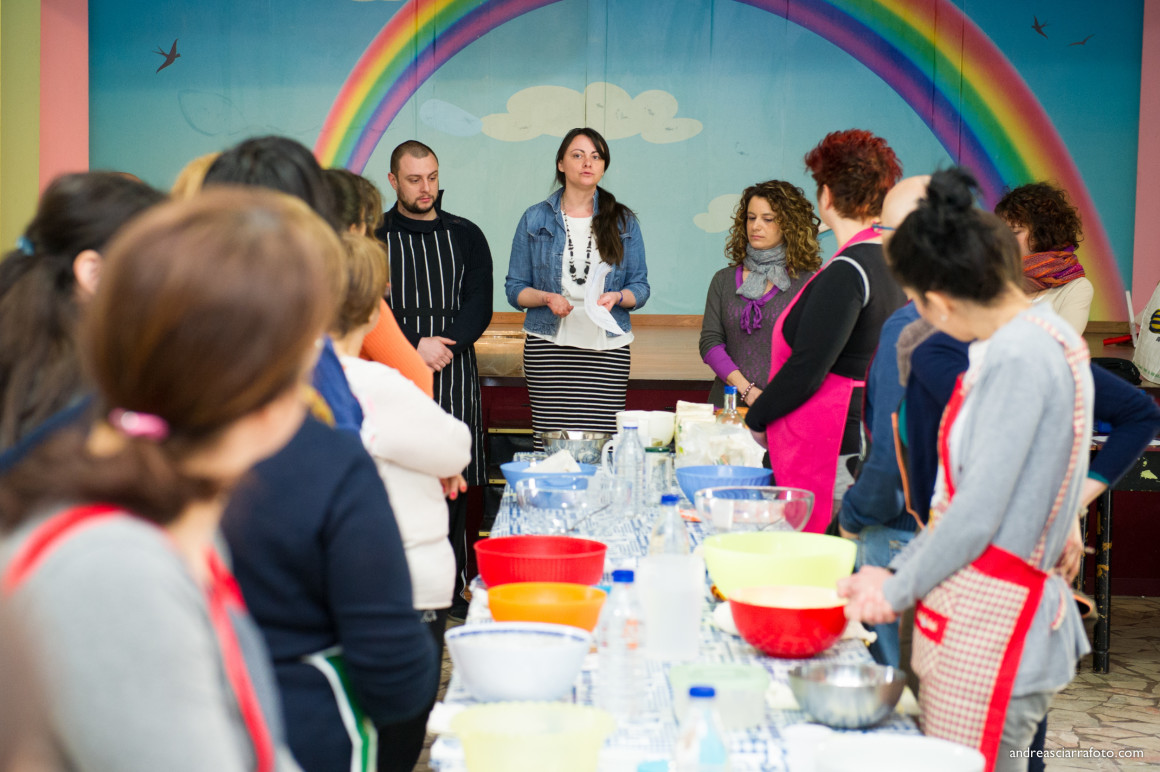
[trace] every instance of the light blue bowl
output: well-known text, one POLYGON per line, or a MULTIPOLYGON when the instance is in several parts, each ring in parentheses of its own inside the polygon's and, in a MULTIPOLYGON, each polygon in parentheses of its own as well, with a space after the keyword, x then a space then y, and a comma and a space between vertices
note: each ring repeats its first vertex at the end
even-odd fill
POLYGON ((501 465, 501 470, 509 486, 513 488, 519 480, 530 479, 571 478, 577 475, 590 476, 595 474, 597 467, 589 464, 579 464, 581 471, 577 473, 561 472, 556 473, 548 472, 539 472, 527 469, 531 462, 525 461, 512 461, 501 465))
POLYGON ((729 465, 711 465, 707 466, 690 466, 676 469, 676 477, 683 492, 690 502, 694 502, 696 492, 705 488, 725 486, 769 486, 772 473, 770 469, 729 465))

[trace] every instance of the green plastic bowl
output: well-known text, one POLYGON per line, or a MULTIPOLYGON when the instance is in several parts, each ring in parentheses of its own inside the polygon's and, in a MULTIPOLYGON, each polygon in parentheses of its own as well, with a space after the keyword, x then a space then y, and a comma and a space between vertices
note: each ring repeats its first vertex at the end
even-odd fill
POLYGON ((615 729, 615 720, 607 712, 588 706, 560 703, 513 702, 480 705, 467 708, 452 718, 451 729, 458 737, 463 748, 467 770, 475 772, 597 772, 599 752, 605 740, 615 729))
POLYGON ((710 576, 720 593, 727 597, 734 591, 748 587, 775 585, 814 586, 835 589, 838 580, 852 573, 856 554, 856 545, 852 540, 820 534, 789 532, 743 532, 713 535, 704 541, 704 559, 710 576))

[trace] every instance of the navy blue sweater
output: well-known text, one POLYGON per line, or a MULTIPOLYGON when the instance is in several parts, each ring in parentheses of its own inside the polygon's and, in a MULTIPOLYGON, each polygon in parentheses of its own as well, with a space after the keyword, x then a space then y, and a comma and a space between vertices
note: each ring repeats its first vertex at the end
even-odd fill
POLYGON ((436 691, 438 673, 433 642, 412 606, 412 589, 401 539, 385 490, 373 462, 355 437, 308 419, 284 450, 258 465, 232 499, 221 526, 232 553, 234 571, 250 611, 266 638, 281 691, 289 747, 306 772, 349 771, 351 747, 328 683, 319 670, 302 662, 304 656, 341 645, 348 675, 362 709, 377 725, 411 718, 429 705, 436 691))

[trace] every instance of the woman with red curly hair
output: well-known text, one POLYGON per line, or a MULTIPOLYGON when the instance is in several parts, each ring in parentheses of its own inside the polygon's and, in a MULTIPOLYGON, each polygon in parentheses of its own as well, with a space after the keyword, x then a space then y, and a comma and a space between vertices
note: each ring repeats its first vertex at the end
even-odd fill
POLYGON ((1087 324, 1094 288, 1074 253, 1082 236, 1082 223, 1077 210, 1071 203, 1065 191, 1045 181, 1021 186, 1010 191, 998 202, 994 211, 1013 229, 1023 257, 1023 289, 1035 302, 1048 301, 1056 312, 1082 336, 1087 324))
POLYGON ((746 188, 736 209, 725 252, 730 264, 715 274, 708 289, 699 347, 702 358, 717 374, 708 399, 717 406, 722 405, 725 385, 735 386, 740 400, 751 406, 761 394, 769 379, 771 334, 776 319, 821 265, 817 240, 819 220, 802 190, 787 182, 772 179, 746 188))
POLYGON ((805 530, 818 533, 829 529, 836 502, 853 481, 851 469, 861 451, 861 408, 863 383, 885 319, 907 301, 884 261, 878 220, 885 194, 901 177, 901 165, 886 141, 865 130, 852 129, 828 134, 804 159, 818 186, 818 210, 822 221, 833 230, 840 246, 830 264, 814 275, 778 319, 772 332, 770 382, 748 412, 746 422, 760 443, 767 444, 776 485, 805 488, 815 494, 814 512, 805 530))

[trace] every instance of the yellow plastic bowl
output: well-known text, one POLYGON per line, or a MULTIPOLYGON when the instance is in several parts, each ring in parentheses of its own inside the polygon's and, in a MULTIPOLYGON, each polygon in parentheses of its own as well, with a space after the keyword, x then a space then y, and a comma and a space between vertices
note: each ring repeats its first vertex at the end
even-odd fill
POLYGON ((554 582, 522 582, 502 585, 488 589, 488 602, 493 620, 503 622, 513 621, 540 622, 569 625, 591 631, 595 628, 606 595, 604 591, 584 585, 554 582))
POLYGON ((742 588, 769 585, 815 586, 833 589, 840 578, 851 574, 856 556, 856 545, 852 540, 820 534, 789 532, 744 532, 713 535, 704 541, 704 558, 711 580, 725 597, 742 588))
POLYGON ((469 707, 451 719, 451 728, 461 742, 468 772, 597 772, 599 751, 605 739, 615 730, 615 720, 608 712, 587 706, 559 703, 520 702, 516 703, 498 703, 469 707))

